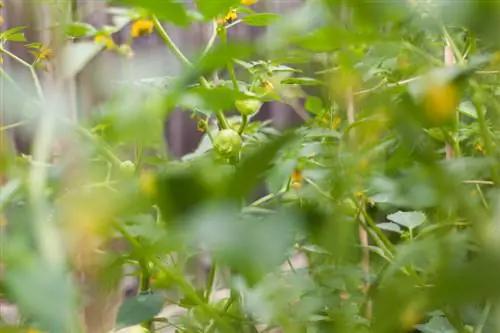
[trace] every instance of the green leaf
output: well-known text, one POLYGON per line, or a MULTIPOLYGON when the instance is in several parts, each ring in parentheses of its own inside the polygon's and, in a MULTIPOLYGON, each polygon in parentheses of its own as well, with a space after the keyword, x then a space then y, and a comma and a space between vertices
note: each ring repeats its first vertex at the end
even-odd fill
POLYGON ((85 42, 73 43, 66 44, 60 52, 65 55, 61 58, 66 60, 62 64, 62 76, 65 78, 72 78, 76 76, 92 59, 104 49, 104 45, 86 41, 85 42))
POLYGON ((418 325, 416 327, 420 332, 425 333, 455 333, 457 332, 445 317, 437 316, 433 316, 427 323, 418 325))
POLYGON ((179 26, 186 26, 190 23, 190 19, 183 2, 172 0, 164 0, 160 1, 156 0, 142 0, 139 2, 135 0, 114 0, 114 2, 125 4, 129 5, 133 7, 140 7, 152 13, 158 17, 162 21, 167 21, 179 26))
POLYGON ((324 107, 323 105, 323 101, 319 98, 315 96, 308 96, 306 99, 305 105, 305 109, 310 112, 316 115, 322 113, 324 107))
POLYGON ((279 15, 272 13, 256 13, 254 14, 248 15, 243 18, 243 22, 251 26, 267 26, 279 19, 279 15))
POLYGON ((300 215, 293 210, 283 209, 271 214, 267 214, 256 217, 248 214, 243 217, 239 216, 239 209, 231 205, 227 206, 215 204, 206 206, 194 213, 191 217, 187 234, 190 240, 194 244, 204 243, 210 251, 219 260, 231 268, 233 272, 244 277, 249 284, 253 285, 285 261, 287 254, 293 247, 295 233, 300 231, 302 220, 300 215))
POLYGON ((263 175, 269 168, 271 162, 275 159, 277 152, 293 139, 295 136, 295 132, 289 132, 265 143, 260 147, 252 152, 247 156, 242 158, 241 162, 237 167, 234 176, 227 182, 228 186, 227 195, 232 199, 237 200, 246 196, 257 186, 263 175))
POLYGON ((473 119, 477 119, 477 111, 474 105, 469 101, 464 101, 466 102, 462 102, 459 106, 459 111, 463 114, 473 119))
POLYGON ((160 313, 164 305, 164 299, 162 295, 154 293, 149 294, 142 294, 123 302, 119 309, 116 321, 115 329, 120 329, 131 326, 134 326, 147 321, 155 317, 159 313, 160 313))
POLYGON ((235 107, 235 101, 245 97, 243 93, 235 91, 232 87, 222 86, 208 88, 202 87, 196 87, 191 89, 180 98, 179 105, 191 110, 197 109, 224 110, 233 110, 235 107))
POLYGON ((17 41, 22 42, 26 41, 26 39, 24 35, 24 32, 20 32, 26 28, 24 27, 15 27, 5 31, 0 34, 0 39, 6 40, 9 41, 17 41))
POLYGON ((171 167, 158 175, 157 182, 157 190, 158 194, 156 199, 158 207, 161 211, 163 220, 169 224, 175 223, 179 217, 184 216, 203 202, 209 199, 211 194, 211 189, 209 189, 195 169, 184 166, 182 167, 171 167))
POLYGON ((71 22, 66 28, 66 34, 68 37, 75 38, 79 38, 92 36, 96 33, 96 29, 91 25, 83 22, 71 22))
POLYGON ((392 221, 396 223, 409 229, 413 229, 419 226, 425 222, 426 218, 425 214, 421 212, 413 211, 415 212, 406 212, 398 211, 398 212, 388 215, 387 218, 392 221))
MULTIPOLYGON (((74 320, 73 315, 76 308, 76 294, 74 289, 68 278, 63 272, 55 270, 37 258, 27 258, 28 254, 24 254, 25 257, 21 260, 17 257, 18 262, 7 265, 5 272, 5 282, 10 292, 23 314, 35 321, 46 330, 52 332, 70 332, 74 330, 72 322, 74 320), (46 306, 49 299, 50 301, 50 306, 46 306)), ((13 244, 9 244, 10 249, 14 248, 13 244)))
POLYGON ((219 0, 215 1, 211 0, 197 0, 196 2, 199 10, 207 20, 212 19, 220 15, 226 15, 232 6, 233 7, 239 4, 239 0, 219 0))
POLYGON ((386 223, 380 223, 376 226, 382 230, 390 231, 398 233, 401 233, 402 231, 399 225, 394 223, 388 222, 384 222, 386 223))
POLYGON ((291 78, 285 79, 280 82, 283 84, 294 84, 308 86, 312 86, 323 85, 323 83, 319 80, 312 78, 303 77, 299 77, 297 78, 291 78))

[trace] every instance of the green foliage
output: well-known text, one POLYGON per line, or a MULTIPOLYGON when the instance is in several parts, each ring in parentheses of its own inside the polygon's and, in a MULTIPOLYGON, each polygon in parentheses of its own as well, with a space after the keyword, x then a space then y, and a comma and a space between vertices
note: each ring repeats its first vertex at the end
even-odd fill
MULTIPOLYGON (((78 332, 77 315, 87 302, 88 290, 69 282, 72 271, 85 275, 89 284, 105 293, 117 285, 118 268, 125 262, 135 265, 140 277, 140 294, 122 303, 115 324, 116 330, 140 324, 144 330, 156 331, 164 324, 186 332, 256 332, 258 327, 277 327, 284 332, 467 332, 484 333, 500 331, 498 319, 500 267, 498 223, 500 110, 498 83, 497 24, 500 5, 494 2, 466 1, 455 2, 411 1, 390 2, 310 0, 284 13, 263 12, 264 2, 198 0, 190 6, 178 1, 119 1, 131 8, 112 8, 113 26, 99 28, 75 20, 63 26, 66 38, 76 40, 59 53, 68 65, 56 75, 72 79, 100 52, 115 52, 119 56, 134 57, 131 40, 155 32, 182 67, 176 75, 115 82, 113 96, 100 105, 91 117, 76 124, 57 117, 39 121, 33 156, 21 157, 1 151, 1 175, 7 179, 1 190, 3 266, 1 293, 18 305, 23 316, 22 326, 53 332, 78 332), (175 107, 191 114, 203 136, 196 150, 176 160, 165 149, 163 125, 175 107), (213 28, 211 38, 188 58, 169 37, 170 23, 188 29, 200 24, 208 29, 213 28), (266 102, 285 103, 304 120, 301 124, 284 130, 253 117, 266 102), (62 161, 51 161, 46 145, 51 130, 69 126, 76 133, 62 161), (238 25, 265 27, 265 32, 254 41, 234 40, 228 32, 238 25), (205 252, 211 256, 209 274, 192 277, 191 261, 205 252), (118 236, 130 245, 123 252, 100 251, 104 243, 118 236), (122 45, 115 45, 110 35, 125 28, 140 31, 122 45), (160 318, 163 307, 174 304, 186 310, 177 317, 160 318), (222 288, 229 295, 215 298, 222 288), (95 42, 79 40, 93 36, 95 42), (264 186, 268 193, 255 192, 264 186)), ((40 89, 39 71, 51 58, 48 46, 37 43, 25 44, 37 59, 31 64, 10 53, 8 42, 25 42, 23 27, 13 27, 0 33, 1 58, 10 57, 30 72, 37 94, 26 94, 7 69, 0 69, 9 84, 5 100, 27 100, 42 112, 47 109, 46 89, 40 89)))

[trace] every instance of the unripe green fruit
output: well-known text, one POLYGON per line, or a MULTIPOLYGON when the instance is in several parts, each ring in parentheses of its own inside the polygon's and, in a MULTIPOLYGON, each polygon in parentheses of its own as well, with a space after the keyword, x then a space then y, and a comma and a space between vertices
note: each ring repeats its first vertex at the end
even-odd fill
POLYGON ((227 158, 234 157, 238 156, 242 146, 242 140, 240 135, 235 131, 231 129, 225 129, 220 131, 215 137, 213 141, 213 145, 216 152, 222 156, 227 158))
POLYGON ((240 114, 248 116, 252 115, 256 113, 261 109, 262 103, 260 100, 254 99, 247 99, 243 100, 237 100, 235 103, 236 108, 240 114))

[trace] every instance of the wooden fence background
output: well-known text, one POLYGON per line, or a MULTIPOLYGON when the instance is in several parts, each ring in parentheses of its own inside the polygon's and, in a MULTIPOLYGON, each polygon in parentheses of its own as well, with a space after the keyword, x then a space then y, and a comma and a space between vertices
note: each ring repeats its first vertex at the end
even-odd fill
MULTIPOLYGON (((90 114, 97 105, 110 97, 99 82, 103 76, 107 79, 119 78, 125 69, 135 78, 144 78, 165 75, 173 75, 180 70, 180 65, 173 55, 168 51, 157 35, 153 35, 135 39, 132 44, 135 55, 132 59, 126 60, 113 52, 105 51, 97 55, 72 81, 65 84, 65 94, 76 94, 80 103, 81 115, 90 114), (150 56, 162 52, 162 58, 150 56)), ((5 19, 2 30, 17 26, 25 26, 28 42, 37 42, 50 43, 47 31, 51 24, 50 15, 47 11, 47 2, 32 0, 6 0, 1 14, 5 19)), ((178 157, 195 150, 201 135, 196 130, 196 122, 190 118, 190 114, 177 109, 165 123, 165 135, 171 156, 178 157)), ((184 29, 166 23, 165 28, 182 51, 188 56, 204 47, 211 33, 211 24, 198 24, 184 29)), ((80 19, 97 27, 111 24, 110 17, 106 12, 106 0, 64 0, 77 3, 77 15, 80 19)), ((287 105, 275 102, 265 104, 256 119, 272 119, 275 127, 282 128, 301 121, 295 112, 287 105)), ((262 0, 253 7, 257 11, 264 11, 284 13, 300 4, 302 0, 262 0)), ((240 24, 229 30, 229 38, 246 39, 253 39, 265 30, 240 24)), ((11 43, 6 47, 22 59, 31 62, 32 57, 22 43, 11 43)), ((27 70, 6 56, 3 67, 13 73, 21 73, 27 70)), ((129 39, 129 26, 112 35, 114 40, 118 45, 129 39)))

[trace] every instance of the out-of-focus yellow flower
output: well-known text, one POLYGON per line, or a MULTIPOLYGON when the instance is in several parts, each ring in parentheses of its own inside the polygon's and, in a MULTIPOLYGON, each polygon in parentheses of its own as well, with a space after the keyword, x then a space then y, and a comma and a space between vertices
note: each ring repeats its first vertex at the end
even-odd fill
POLYGON ((111 36, 106 35, 102 34, 99 34, 94 37, 94 42, 105 45, 107 49, 114 49, 116 46, 111 36))
POLYGON ((152 33, 154 29, 154 25, 152 21, 147 19, 141 19, 133 22, 131 28, 131 37, 136 38, 147 34, 151 34, 152 33))
POLYGON ((458 88, 450 84, 439 84, 429 88, 427 93, 424 98, 424 106, 427 114, 426 115, 429 120, 436 124, 441 124, 452 118, 457 109, 460 99, 458 88))
POLYGON ((4 21, 4 20, 3 16, 0 16, 0 25, 3 25, 4 21))
POLYGON ((41 46, 37 55, 37 61, 46 60, 48 60, 52 58, 54 54, 54 51, 48 47, 46 46, 41 46))
POLYGON ((261 84, 262 88, 267 89, 265 90, 270 90, 274 89, 274 88, 273 84, 269 81, 267 80, 263 80, 261 84))
POLYGON ((484 152, 484 148, 483 144, 479 143, 476 143, 474 146, 475 149, 480 152, 484 152))
POLYGON ((256 0, 241 0, 241 4, 248 6, 255 4, 258 1, 256 0))
POLYGON ((140 175, 139 184, 141 192, 146 195, 150 197, 154 196, 155 195, 157 190, 156 187, 156 176, 154 172, 153 171, 145 170, 140 175))
POLYGON ((301 188, 302 187, 303 179, 303 175, 301 170, 297 169, 295 169, 292 173, 290 180, 290 185, 293 189, 297 190, 301 188))
POLYGON ((219 19, 218 18, 217 23, 221 25, 224 24, 224 25, 229 24, 235 21, 238 17, 237 13, 235 10, 231 10, 223 17, 225 18, 219 19))
POLYGON ((0 55, 0 65, 2 65, 4 61, 3 57, 0 55))

